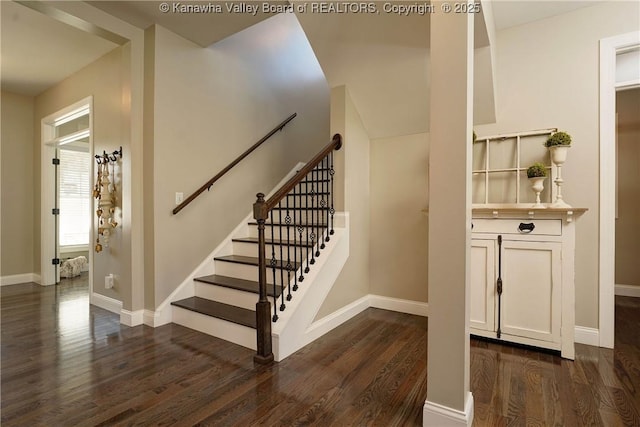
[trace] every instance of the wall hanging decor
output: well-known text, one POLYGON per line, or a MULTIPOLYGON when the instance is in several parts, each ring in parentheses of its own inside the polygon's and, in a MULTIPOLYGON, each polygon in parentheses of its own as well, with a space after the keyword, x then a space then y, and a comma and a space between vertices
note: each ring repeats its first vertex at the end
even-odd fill
POLYGON ((94 155, 97 163, 97 174, 93 194, 94 198, 98 201, 98 206, 96 212, 98 219, 98 224, 95 250, 98 254, 105 248, 109 246, 109 240, 113 230, 117 227, 118 223, 115 218, 117 202, 117 189, 115 183, 115 165, 122 157, 122 146, 120 149, 110 153, 103 151, 103 155, 94 155), (111 174, 109 170, 111 165, 111 174))

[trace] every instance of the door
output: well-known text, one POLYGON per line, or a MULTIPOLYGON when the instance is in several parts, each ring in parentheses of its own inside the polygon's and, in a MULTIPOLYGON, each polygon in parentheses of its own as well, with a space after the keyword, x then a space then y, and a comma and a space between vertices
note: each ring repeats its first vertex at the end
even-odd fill
POLYGON ((556 242, 518 241, 502 240, 502 275, 503 283, 501 299, 502 310, 501 314, 500 327, 503 334, 556 343, 560 343, 561 309, 561 243, 556 242))
POLYGON ((495 261, 496 241, 488 239, 472 239, 471 244, 471 267, 470 318, 470 328, 482 331, 495 331, 495 298, 496 292, 495 261))

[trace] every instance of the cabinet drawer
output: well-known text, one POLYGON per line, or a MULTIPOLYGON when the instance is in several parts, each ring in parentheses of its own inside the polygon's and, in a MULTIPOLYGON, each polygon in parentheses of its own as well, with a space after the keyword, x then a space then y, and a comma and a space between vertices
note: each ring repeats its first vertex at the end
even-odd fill
POLYGON ((530 219, 473 219, 472 222, 473 225, 472 232, 477 233, 515 234, 522 235, 554 235, 558 236, 562 234, 562 225, 560 219, 538 219, 534 220, 530 219))

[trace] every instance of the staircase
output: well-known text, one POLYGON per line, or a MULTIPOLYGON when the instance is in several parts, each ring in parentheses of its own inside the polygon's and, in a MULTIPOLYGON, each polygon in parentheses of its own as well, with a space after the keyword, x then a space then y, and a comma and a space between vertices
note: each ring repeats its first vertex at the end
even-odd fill
MULTIPOLYGON (((344 229, 335 223, 332 193, 333 172, 332 154, 322 161, 305 167, 291 178, 267 202, 261 193, 253 210, 256 218, 256 205, 273 203, 266 220, 248 218, 229 238, 228 242, 213 259, 213 274, 200 275, 193 278, 193 296, 171 302, 173 322, 256 350, 261 351, 257 328, 261 314, 255 310, 260 297, 260 225, 263 221, 264 256, 263 276, 264 304, 268 301, 269 319, 263 322, 271 326, 261 333, 266 334, 270 351, 272 334, 276 344, 274 350, 276 360, 280 360, 309 341, 299 325, 311 323, 333 283, 316 279, 333 252, 333 243, 341 240, 348 245, 348 239, 343 239, 344 229), (292 327, 287 327, 290 322, 299 323, 292 327), (288 186, 292 188, 288 192, 282 192, 288 186), (309 287, 319 287, 310 292, 309 287)), ((335 260, 341 269, 347 256, 341 256, 344 260, 335 260)))

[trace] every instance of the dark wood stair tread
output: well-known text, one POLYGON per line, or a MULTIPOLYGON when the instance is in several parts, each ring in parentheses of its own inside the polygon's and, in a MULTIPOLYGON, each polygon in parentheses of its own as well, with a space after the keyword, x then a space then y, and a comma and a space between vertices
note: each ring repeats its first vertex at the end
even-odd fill
MULTIPOLYGON (((293 192, 287 194, 288 197, 292 197, 305 196, 311 196, 312 194, 308 192, 303 193, 299 193, 293 194, 293 192)), ((319 195, 328 195, 331 193, 327 192, 314 192, 313 194, 314 196, 319 195)))
MULTIPOLYGON (((228 255, 230 256, 215 257, 214 260, 242 264, 249 265, 258 266, 259 262, 258 257, 251 257, 236 255, 228 255)), ((276 264, 275 267, 281 269, 286 269, 286 261, 276 260, 276 264)), ((294 271, 300 267, 301 263, 295 263, 292 261, 291 262, 294 271)), ((269 258, 267 258, 267 270, 271 267, 269 258)))
MULTIPOLYGON (((247 280, 237 278, 219 275, 210 275, 196 278, 193 280, 200 282, 238 290, 259 294, 259 282, 247 280)), ((280 297, 282 290, 281 286, 276 286, 276 293, 274 294, 274 285, 267 285, 267 294, 272 297, 275 296, 280 297)))
POLYGON ((187 299, 171 302, 172 305, 213 317, 218 318, 241 325, 256 329, 256 315, 254 311, 198 297, 192 297, 187 299))
MULTIPOLYGON (((297 246, 310 247, 315 246, 308 242, 302 242, 298 240, 294 242, 295 241, 289 240, 290 241, 285 240, 273 239, 265 239, 265 245, 272 245, 297 246)), ((257 244, 258 242, 258 238, 250 237, 246 237, 242 238, 235 238, 231 241, 237 242, 257 244)))

